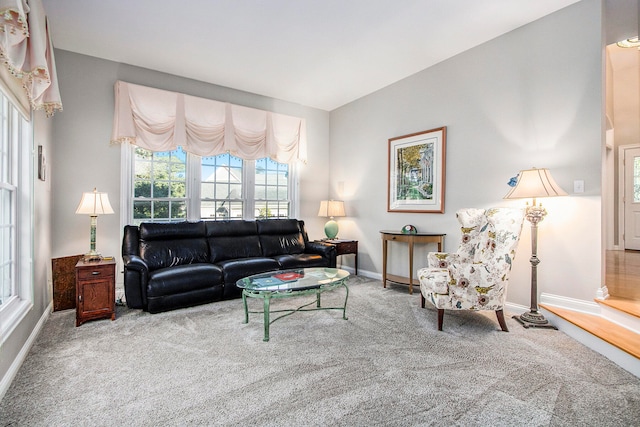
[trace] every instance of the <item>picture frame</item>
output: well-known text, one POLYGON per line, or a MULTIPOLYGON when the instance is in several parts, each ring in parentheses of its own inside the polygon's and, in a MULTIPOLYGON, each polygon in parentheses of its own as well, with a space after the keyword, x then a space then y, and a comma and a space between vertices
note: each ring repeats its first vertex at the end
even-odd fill
POLYGON ((438 213, 444 213, 445 188, 446 144, 446 126, 388 139, 388 171, 387 212, 438 213))
POLYGON ((46 159, 43 146, 42 145, 38 145, 38 179, 45 181, 46 179, 46 159))

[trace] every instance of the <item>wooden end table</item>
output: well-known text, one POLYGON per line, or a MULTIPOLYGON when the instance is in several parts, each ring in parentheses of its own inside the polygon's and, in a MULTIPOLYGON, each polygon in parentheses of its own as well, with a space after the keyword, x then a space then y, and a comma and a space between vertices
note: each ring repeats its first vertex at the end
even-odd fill
POLYGON ((115 269, 116 261, 112 258, 108 260, 93 261, 85 262, 82 258, 78 261, 75 267, 76 279, 76 327, 89 320, 108 318, 115 321, 115 269))
POLYGON ((419 285, 419 281, 413 278, 413 252, 414 244, 436 243, 438 252, 442 252, 443 248, 445 234, 438 233, 420 232, 412 234, 405 234, 399 231, 380 231, 382 240, 383 260, 383 270, 382 275, 383 287, 386 287, 387 279, 395 282, 409 285, 409 294, 413 294, 413 284, 419 285), (409 277, 387 274, 387 247, 389 241, 401 242, 408 243, 409 247, 409 277))
POLYGON ((359 274, 358 273, 358 241, 354 240, 336 239, 329 239, 325 240, 322 240, 322 242, 331 244, 336 247, 336 251, 338 256, 352 254, 355 256, 355 275, 359 274))

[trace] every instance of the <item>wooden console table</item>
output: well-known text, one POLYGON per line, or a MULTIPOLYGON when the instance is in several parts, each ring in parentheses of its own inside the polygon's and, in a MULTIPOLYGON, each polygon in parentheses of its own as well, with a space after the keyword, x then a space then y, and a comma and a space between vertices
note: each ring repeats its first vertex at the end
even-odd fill
POLYGON ((405 234, 399 231, 380 231, 382 240, 383 258, 383 270, 382 275, 383 287, 386 287, 387 280, 395 282, 409 285, 409 293, 413 294, 413 284, 419 285, 419 281, 413 279, 413 249, 415 243, 437 243, 438 252, 442 252, 443 248, 445 234, 435 233, 424 233, 420 232, 413 234, 405 234), (390 274, 387 274, 387 247, 389 241, 404 242, 408 243, 409 247, 409 278, 390 274))

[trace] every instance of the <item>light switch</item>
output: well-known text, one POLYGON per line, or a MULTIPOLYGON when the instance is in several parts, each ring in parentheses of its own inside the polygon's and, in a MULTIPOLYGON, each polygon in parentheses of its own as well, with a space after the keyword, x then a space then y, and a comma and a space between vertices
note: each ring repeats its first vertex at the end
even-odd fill
POLYGON ((582 180, 575 180, 574 183, 574 193, 584 193, 584 181, 582 180))

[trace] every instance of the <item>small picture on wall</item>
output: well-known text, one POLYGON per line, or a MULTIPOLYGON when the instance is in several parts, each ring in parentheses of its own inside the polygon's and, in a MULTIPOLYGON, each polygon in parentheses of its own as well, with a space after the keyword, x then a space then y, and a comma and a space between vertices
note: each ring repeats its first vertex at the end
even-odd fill
POLYGON ((38 149, 38 178, 43 181, 47 180, 46 179, 46 160, 43 146, 39 144, 38 149))

